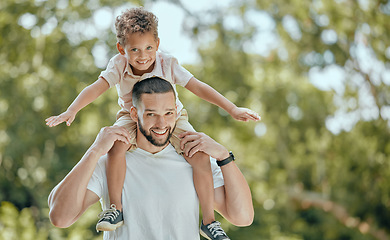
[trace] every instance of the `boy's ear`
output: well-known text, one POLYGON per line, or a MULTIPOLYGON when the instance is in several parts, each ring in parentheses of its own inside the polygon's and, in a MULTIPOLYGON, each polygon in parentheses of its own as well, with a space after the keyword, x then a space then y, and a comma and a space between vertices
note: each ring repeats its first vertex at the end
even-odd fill
POLYGON ((130 110, 130 116, 134 122, 138 122, 138 115, 137 110, 133 105, 130 110))
POLYGON ((157 44, 157 50, 159 48, 160 40, 160 38, 158 38, 156 42, 157 44))
POLYGON ((116 45, 117 49, 121 55, 125 55, 125 53, 124 49, 120 43, 118 41, 116 45))

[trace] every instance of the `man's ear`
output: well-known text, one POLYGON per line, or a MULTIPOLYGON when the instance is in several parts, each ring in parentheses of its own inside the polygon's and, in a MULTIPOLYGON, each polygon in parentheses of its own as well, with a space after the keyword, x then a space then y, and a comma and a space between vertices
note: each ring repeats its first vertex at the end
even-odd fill
POLYGON ((121 55, 125 55, 125 53, 124 49, 120 43, 118 41, 116 45, 117 49, 121 55))
POLYGON ((130 116, 134 122, 138 122, 138 115, 137 110, 133 105, 130 110, 130 116))

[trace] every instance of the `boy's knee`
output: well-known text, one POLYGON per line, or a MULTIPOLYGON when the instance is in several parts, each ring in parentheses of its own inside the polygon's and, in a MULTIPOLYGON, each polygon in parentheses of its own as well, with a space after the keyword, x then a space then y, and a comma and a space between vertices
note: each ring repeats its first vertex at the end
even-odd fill
POLYGON ((194 168, 201 167, 207 167, 211 169, 210 156, 202 152, 198 152, 191 157, 186 157, 185 155, 185 158, 190 165, 194 168))
POLYGON ((117 140, 109 151, 108 154, 109 158, 111 156, 124 155, 131 145, 129 144, 128 144, 118 141, 117 140))

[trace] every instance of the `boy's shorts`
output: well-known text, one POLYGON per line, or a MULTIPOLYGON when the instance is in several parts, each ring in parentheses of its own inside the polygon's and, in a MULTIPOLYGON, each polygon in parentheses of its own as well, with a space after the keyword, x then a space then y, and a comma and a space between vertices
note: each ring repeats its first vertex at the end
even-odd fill
MULTIPOLYGON (((171 137, 170 141, 173 146, 179 154, 182 154, 183 152, 180 147, 180 141, 181 139, 177 136, 186 131, 196 132, 192 126, 188 121, 188 115, 186 110, 182 109, 180 113, 180 117, 176 121, 176 127, 171 137)), ((120 110, 117 114, 117 119, 114 125, 117 126, 123 126, 129 131, 131 139, 130 138, 131 147, 127 150, 132 150, 136 148, 136 140, 137 124, 131 119, 129 111, 120 110)))

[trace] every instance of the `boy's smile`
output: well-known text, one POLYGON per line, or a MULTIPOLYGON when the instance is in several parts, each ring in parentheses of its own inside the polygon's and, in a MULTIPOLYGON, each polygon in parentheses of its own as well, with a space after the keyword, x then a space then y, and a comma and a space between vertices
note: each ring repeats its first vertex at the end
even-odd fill
POLYGON ((156 52, 158 49, 159 43, 159 39, 156 40, 152 32, 140 33, 142 32, 137 32, 128 34, 126 43, 124 47, 118 43, 117 46, 119 52, 124 55, 131 67, 134 75, 138 75, 140 76, 153 70, 156 57, 156 52))

